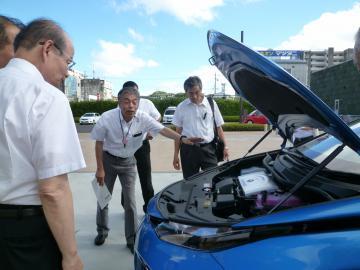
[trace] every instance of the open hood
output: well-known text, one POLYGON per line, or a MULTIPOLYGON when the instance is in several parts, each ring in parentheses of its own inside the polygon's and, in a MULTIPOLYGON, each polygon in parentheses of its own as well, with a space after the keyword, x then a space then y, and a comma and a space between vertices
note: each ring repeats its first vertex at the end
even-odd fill
POLYGON ((212 55, 209 61, 218 68, 228 80, 238 94, 249 102, 266 116, 273 125, 279 129, 279 133, 283 138, 290 139, 295 129, 304 126, 318 128, 334 136, 360 154, 360 139, 332 110, 319 98, 305 86, 283 69, 260 54, 240 43, 216 31, 210 30, 207 37, 210 51, 212 55))

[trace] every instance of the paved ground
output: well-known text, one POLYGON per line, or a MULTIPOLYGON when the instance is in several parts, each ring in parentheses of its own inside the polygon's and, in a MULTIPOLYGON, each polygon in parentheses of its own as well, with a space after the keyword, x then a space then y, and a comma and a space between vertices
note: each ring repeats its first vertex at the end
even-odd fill
MULTIPOLYGON (((119 181, 115 184, 113 198, 110 204, 110 224, 111 230, 108 238, 103 246, 98 247, 93 245, 93 240, 96 235, 95 212, 96 214, 96 199, 92 189, 91 184, 96 168, 94 152, 94 143, 90 138, 89 133, 79 133, 79 137, 87 165, 87 168, 77 173, 72 173, 69 177, 72 188, 74 200, 76 221, 77 237, 80 253, 84 261, 86 270, 108 270, 115 269, 128 270, 133 269, 133 257, 126 247, 124 232, 124 213, 120 203, 120 198, 121 190, 119 181)), ((160 135, 151 141, 151 156, 153 171, 153 181, 155 193, 159 191, 164 187, 175 181, 182 179, 182 174, 172 168, 173 145, 173 141, 160 135)), ((263 132, 226 132, 225 134, 230 150, 231 159, 235 159, 243 156, 252 145, 266 133, 263 132)), ((271 134, 253 153, 276 149, 281 144, 281 139, 275 134, 271 134)), ((139 221, 143 216, 142 207, 143 203, 139 181, 136 184, 137 204, 139 221)), ((92 127, 85 127, 81 130, 89 131, 92 127)))

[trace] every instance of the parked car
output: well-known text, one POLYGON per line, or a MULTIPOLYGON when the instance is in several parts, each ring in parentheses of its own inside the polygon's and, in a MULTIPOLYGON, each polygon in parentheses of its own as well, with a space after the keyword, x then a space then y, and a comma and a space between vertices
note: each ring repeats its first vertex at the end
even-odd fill
POLYGON ((176 108, 175 106, 169 106, 164 112, 162 120, 163 124, 171 124, 172 122, 173 116, 175 112, 176 108))
POLYGON ((96 124, 96 123, 100 117, 100 115, 99 113, 89 112, 90 113, 86 113, 80 117, 79 121, 80 125, 85 124, 96 124))
POLYGON ((268 119, 262 113, 257 110, 255 110, 246 116, 243 122, 243 123, 252 124, 266 124, 268 123, 268 119))
POLYGON ((167 186, 152 199, 136 235, 134 264, 136 269, 194 269, 198 270, 261 269, 315 269, 319 270, 340 269, 360 269, 360 185, 360 123, 348 126, 323 102, 311 91, 274 63, 247 47, 218 32, 208 31, 208 42, 212 56, 210 60, 224 75, 238 93, 266 116, 284 140, 278 150, 243 157, 223 164, 167 186), (291 139, 292 132, 302 125, 320 129, 322 133, 310 141, 295 147, 286 147, 285 142, 291 139))

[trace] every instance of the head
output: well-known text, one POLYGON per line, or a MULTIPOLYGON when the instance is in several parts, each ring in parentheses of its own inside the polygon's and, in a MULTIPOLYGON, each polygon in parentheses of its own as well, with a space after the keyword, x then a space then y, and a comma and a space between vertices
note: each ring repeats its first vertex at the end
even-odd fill
POLYGON ((122 114, 124 119, 128 122, 129 121, 135 116, 136 111, 138 107, 140 96, 139 92, 136 88, 132 87, 125 87, 120 90, 118 94, 118 103, 122 114))
POLYGON ((133 81, 127 81, 123 84, 123 88, 129 87, 136 88, 138 90, 139 88, 137 84, 133 81))
POLYGON ((204 96, 202 92, 202 84, 201 79, 197 76, 192 76, 185 80, 184 85, 184 89, 188 98, 189 98, 192 103, 199 104, 201 103, 204 97, 204 96))
POLYGON ((64 80, 68 75, 68 69, 72 67, 74 64, 73 60, 74 50, 71 40, 61 27, 54 21, 46 19, 36 19, 28 24, 16 37, 14 42, 15 56, 27 60, 36 66, 43 76, 45 80, 56 87, 60 87, 64 80))
POLYGON ((20 30, 24 28, 24 25, 20 20, 0 15, 0 68, 2 68, 7 65, 7 64, 10 60, 10 59, 14 57, 14 46, 13 44, 16 36, 20 31, 20 30))
POLYGON ((359 28, 355 36, 354 53, 354 63, 359 71, 360 73, 360 28, 359 28))

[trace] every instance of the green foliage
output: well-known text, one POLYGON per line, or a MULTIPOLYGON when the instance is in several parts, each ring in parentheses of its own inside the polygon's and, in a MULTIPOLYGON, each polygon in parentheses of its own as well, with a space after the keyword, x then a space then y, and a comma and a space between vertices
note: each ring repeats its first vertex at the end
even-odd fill
POLYGON ((227 123, 226 123, 222 126, 224 131, 264 131, 264 125, 260 124, 243 124, 236 122, 229 122, 227 123))
MULTIPOLYGON (((117 101, 110 101, 92 101, 70 102, 71 107, 74 117, 79 117, 87 112, 96 112, 101 114, 106 111, 115 108, 117 105, 117 101)), ((225 122, 234 122, 239 121, 240 109, 240 103, 239 99, 220 99, 215 99, 218 106, 223 117, 225 122)), ((157 98, 151 97, 149 98, 162 115, 167 107, 172 106, 176 106, 186 98, 184 94, 179 93, 179 94, 173 97, 161 98, 157 98)), ((243 108, 248 113, 252 111, 253 107, 246 102, 243 102, 243 108)))
POLYGON ((225 116, 227 115, 223 116, 224 123, 225 122, 240 122, 240 116, 238 115, 225 116))
POLYGON ((74 117, 79 117, 88 112, 96 112, 101 114, 106 111, 114 108, 117 106, 117 102, 112 100, 110 101, 88 101, 74 102, 70 102, 70 104, 72 111, 74 117))

